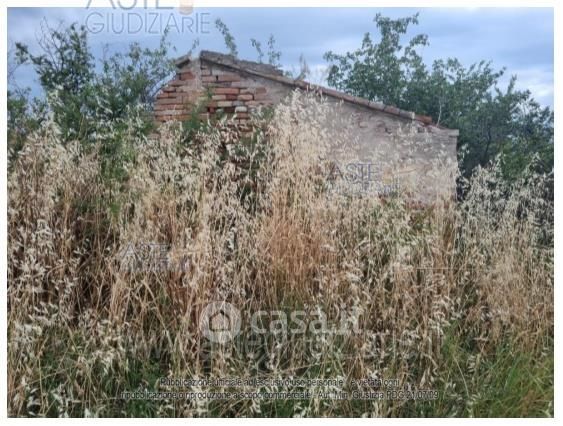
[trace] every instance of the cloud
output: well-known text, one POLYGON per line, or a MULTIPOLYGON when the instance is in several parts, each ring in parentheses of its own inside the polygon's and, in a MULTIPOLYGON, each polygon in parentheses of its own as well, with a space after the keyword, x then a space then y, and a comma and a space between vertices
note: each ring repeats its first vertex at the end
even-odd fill
MULTIPOLYGON (((423 33, 428 34, 430 43, 421 53, 428 64, 437 58, 456 57, 466 66, 481 60, 491 60, 495 68, 507 67, 507 75, 519 74, 518 88, 528 88, 542 104, 553 106, 553 10, 548 8, 513 8, 509 9, 489 8, 315 8, 225 8, 219 9, 196 9, 195 13, 206 14, 209 32, 171 31, 170 40, 177 49, 178 56, 187 51, 196 37, 200 38, 200 48, 225 51, 223 40, 212 23, 219 17, 227 24, 237 41, 241 57, 255 59, 257 54, 250 44, 250 38, 260 39, 264 49, 270 33, 275 36, 277 49, 283 53, 282 62, 286 69, 299 69, 299 56, 303 54, 310 66, 320 75, 326 65, 322 55, 329 50, 341 53, 358 48, 365 32, 371 32, 377 39, 374 17, 379 12, 386 16, 396 18, 420 12, 419 25, 411 28, 407 36, 423 33)), ((8 40, 25 42, 32 47, 36 45, 36 32, 43 17, 55 25, 59 21, 85 23, 90 10, 83 8, 9 8, 8 13, 8 40)), ((112 49, 121 49, 134 40, 146 46, 156 46, 159 40, 160 32, 152 33, 145 30, 132 34, 122 33, 116 34, 106 31, 90 35, 95 55, 101 54, 103 44, 109 44, 112 49)), ((119 29, 121 11, 112 11, 119 29)), ((167 10, 160 12, 166 16, 179 13, 167 10)), ((30 75, 21 75, 28 83, 30 75)))

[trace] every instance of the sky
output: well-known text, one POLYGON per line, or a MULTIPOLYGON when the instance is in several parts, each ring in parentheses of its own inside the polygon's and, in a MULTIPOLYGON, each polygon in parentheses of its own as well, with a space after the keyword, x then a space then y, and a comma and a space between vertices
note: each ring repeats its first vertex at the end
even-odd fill
MULTIPOLYGON (((419 51, 428 66, 435 60, 456 57, 466 66, 482 60, 492 61, 494 69, 507 68, 501 87, 505 87, 511 75, 518 75, 517 88, 529 90, 541 105, 553 107, 553 86, 554 16, 551 8, 196 8, 189 14, 182 14, 176 9, 90 9, 85 8, 8 8, 8 47, 19 41, 27 44, 32 52, 38 52, 37 41, 43 24, 54 26, 76 22, 87 27, 94 57, 101 58, 105 47, 111 51, 123 51, 133 41, 148 47, 157 47, 164 28, 169 25, 171 43, 176 49, 172 56, 182 56, 189 50, 195 39, 199 39, 199 49, 227 52, 223 38, 213 23, 218 17, 228 26, 236 41, 240 59, 257 60, 257 54, 250 41, 251 37, 260 40, 264 51, 270 34, 274 34, 277 50, 282 52, 281 63, 286 70, 299 70, 299 56, 303 55, 312 71, 309 81, 324 84, 326 76, 326 63, 323 59, 324 52, 342 53, 359 48, 364 34, 369 31, 377 41, 377 30, 373 20, 377 12, 392 18, 404 17, 419 12, 419 25, 412 26, 407 34, 407 39, 419 33, 428 34, 429 45, 419 51)), ((37 78, 31 67, 19 67, 14 74, 17 87, 31 87, 34 94, 39 94, 37 78)))

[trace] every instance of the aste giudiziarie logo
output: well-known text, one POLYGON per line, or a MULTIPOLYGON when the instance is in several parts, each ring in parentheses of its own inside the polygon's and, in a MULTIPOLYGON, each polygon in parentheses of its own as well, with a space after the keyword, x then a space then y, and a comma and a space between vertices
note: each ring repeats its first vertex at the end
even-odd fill
POLYGON ((350 162, 345 164, 332 163, 329 168, 326 178, 330 188, 333 192, 350 195, 385 196, 397 196, 401 191, 401 183, 397 174, 387 172, 388 167, 381 163, 371 162, 350 162))
POLYGON ((165 4, 159 0, 150 1, 146 0, 87 0, 86 8, 88 12, 84 23, 87 30, 91 33, 96 34, 103 33, 123 35, 138 35, 142 34, 153 35, 161 35, 167 32, 172 33, 196 35, 210 34, 211 20, 209 12, 196 12, 193 5, 193 0, 178 0, 175 6, 165 4))

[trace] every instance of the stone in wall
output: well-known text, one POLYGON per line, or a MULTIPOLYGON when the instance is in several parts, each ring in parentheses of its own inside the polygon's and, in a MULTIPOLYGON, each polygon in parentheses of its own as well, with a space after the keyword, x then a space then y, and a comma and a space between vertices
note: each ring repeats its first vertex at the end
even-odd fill
POLYGON ((199 59, 191 60, 179 68, 176 77, 165 86, 157 97, 154 108, 155 119, 159 122, 175 120, 186 120, 194 114, 201 120, 213 120, 226 116, 242 129, 250 130, 248 124, 252 114, 260 108, 275 106, 285 99, 297 88, 317 93, 334 106, 324 127, 333 135, 344 134, 354 141, 352 153, 356 162, 363 164, 377 164, 380 169, 380 175, 387 180, 399 180, 414 198, 428 198, 440 192, 453 192, 455 179, 450 172, 439 175, 436 171, 436 166, 441 164, 454 171, 457 166, 457 131, 433 125, 430 118, 324 88, 318 88, 307 83, 286 78, 279 71, 268 65, 236 60, 225 55, 208 52, 199 59))

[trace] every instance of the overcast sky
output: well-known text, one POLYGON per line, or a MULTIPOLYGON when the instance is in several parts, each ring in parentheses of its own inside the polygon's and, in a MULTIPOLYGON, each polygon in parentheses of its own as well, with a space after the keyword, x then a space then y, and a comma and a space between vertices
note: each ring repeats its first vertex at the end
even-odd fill
MULTIPOLYGON (((226 23, 235 37, 241 58, 254 60, 258 57, 250 42, 250 38, 261 40, 264 51, 270 33, 275 36, 277 49, 282 52, 281 61, 285 68, 298 70, 298 58, 302 53, 313 71, 311 80, 322 84, 326 64, 321 56, 329 50, 341 53, 358 48, 365 32, 371 32, 377 40, 373 19, 378 12, 390 17, 403 17, 419 12, 419 25, 411 28, 409 36, 421 33, 429 35, 429 44, 421 52, 427 64, 438 58, 456 57, 466 66, 483 59, 492 61, 495 68, 507 67, 507 77, 515 73, 518 77, 518 87, 530 90, 542 105, 553 106, 553 10, 545 8, 514 8, 510 9, 476 8, 369 8, 282 8, 245 9, 239 8, 196 9, 189 15, 179 13, 174 9, 149 10, 137 9, 127 11, 106 9, 66 8, 8 8, 8 43, 25 42, 35 51, 42 19, 46 20, 53 27, 63 20, 66 24, 77 22, 88 27, 94 54, 99 57, 105 44, 112 50, 125 49, 130 42, 137 41, 146 46, 156 46, 166 25, 170 25, 170 40, 176 49, 175 56, 184 55, 197 37, 200 41, 200 49, 226 51, 222 37, 213 23, 219 17, 226 23)), ((20 87, 32 86, 37 94, 37 80, 31 68, 19 68, 15 80, 20 87)))

